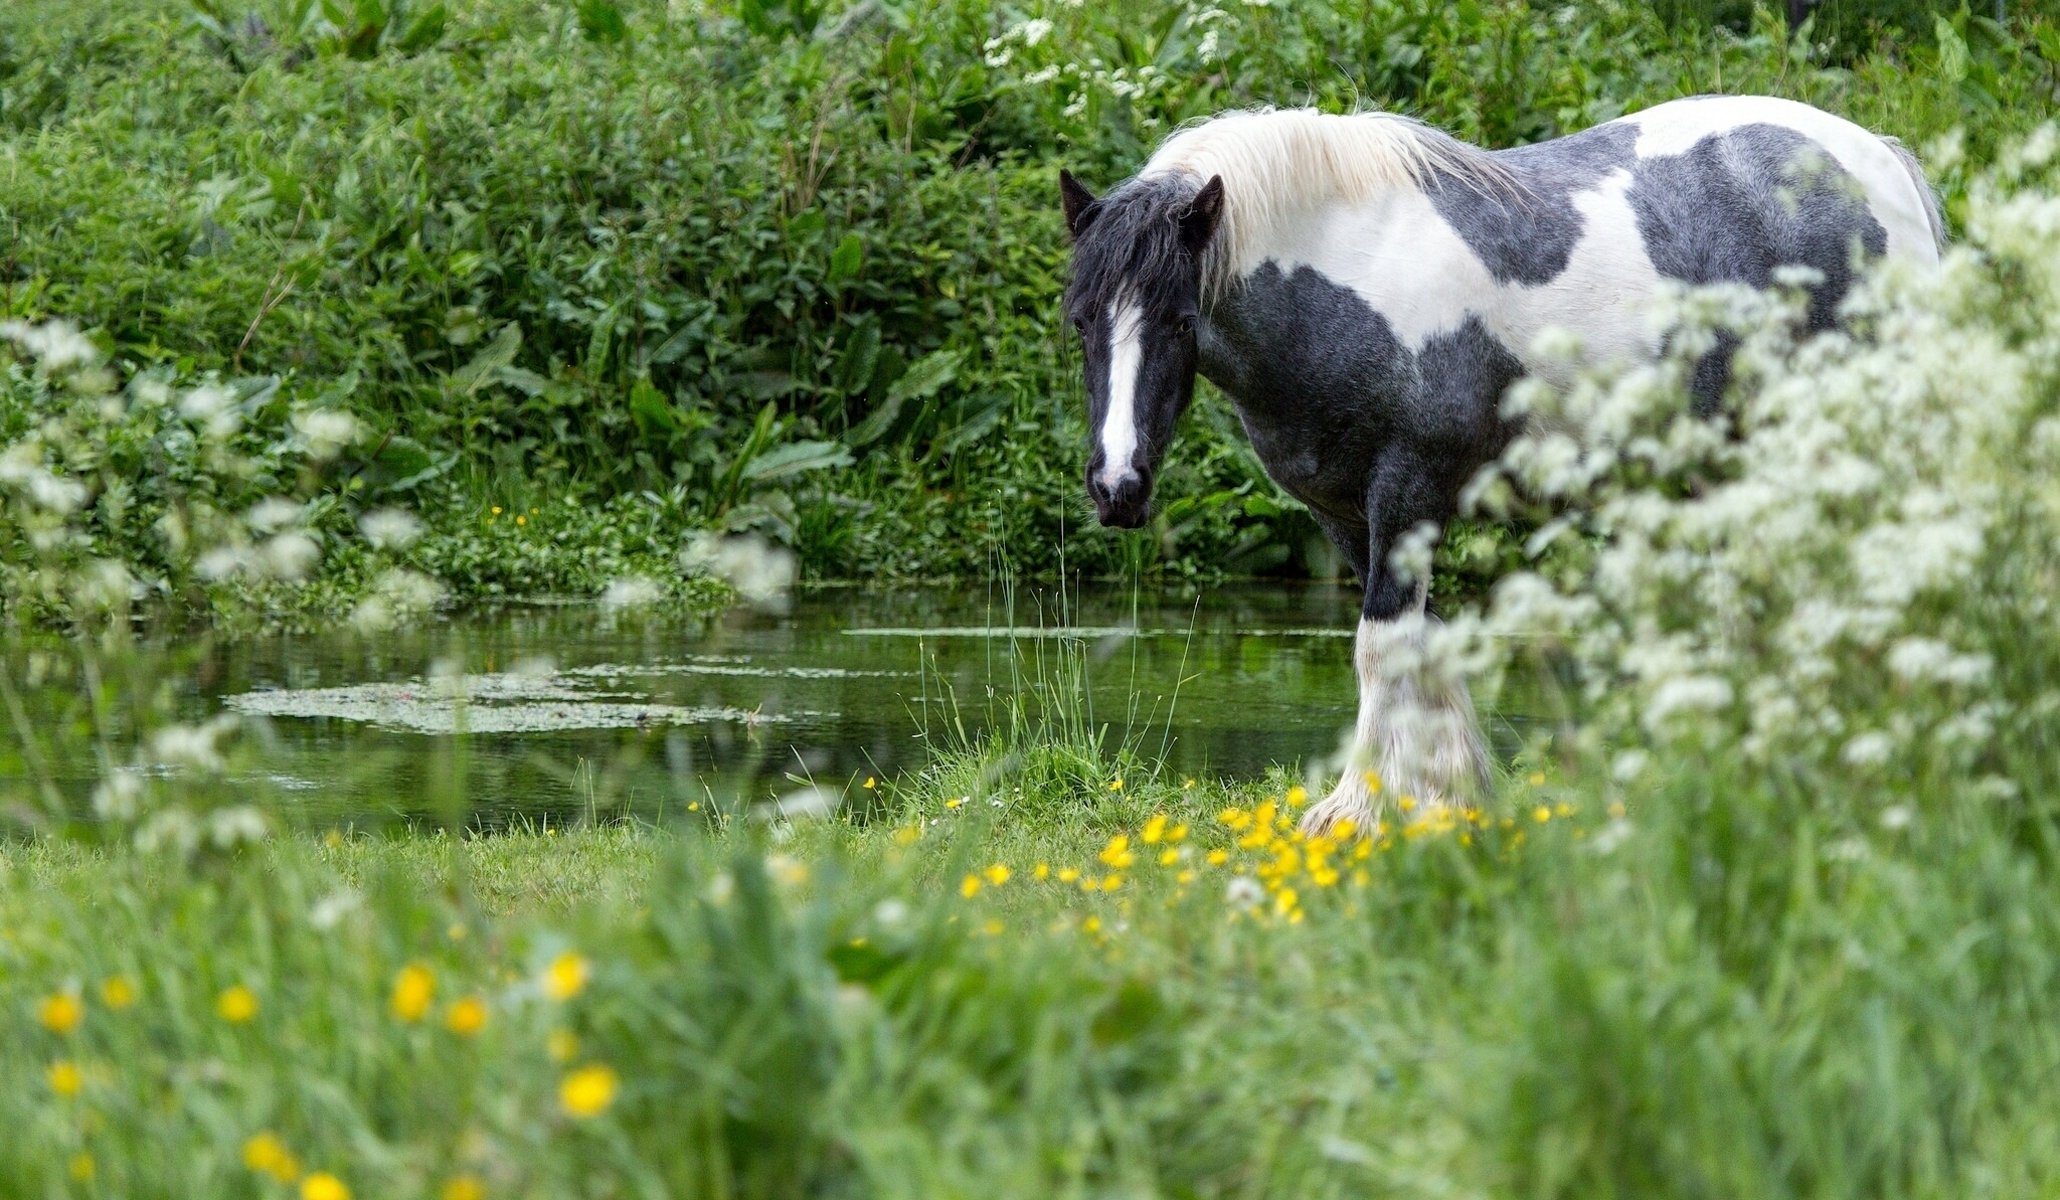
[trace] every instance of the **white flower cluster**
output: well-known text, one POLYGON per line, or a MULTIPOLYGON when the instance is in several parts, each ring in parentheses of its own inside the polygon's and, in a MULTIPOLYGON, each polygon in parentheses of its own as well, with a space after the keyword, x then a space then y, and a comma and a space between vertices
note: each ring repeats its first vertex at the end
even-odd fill
MULTIPOLYGON (((1811 762, 1854 773, 1923 766, 1964 771, 1972 788, 2007 793, 2007 781, 1980 777, 2006 727, 2060 706, 2002 666, 2060 649, 2050 598, 2060 564, 2060 142, 2049 128, 2016 149, 1970 191, 1964 238, 1936 269, 1890 264, 1872 273, 1842 304, 1843 331, 1803 337, 1806 277, 1785 275, 1768 294, 1730 287, 1679 292, 1660 315, 1669 349, 1661 363, 1614 378, 1578 377, 1558 388, 1533 380, 1513 390, 1506 407, 1530 420, 1530 431, 1468 489, 1467 501, 1493 515, 1526 498, 1553 510, 1528 545, 1537 567, 1501 581, 1484 611, 1463 615, 1438 635, 1444 652, 1476 670, 1507 668, 1538 651, 1570 669, 1626 771, 1660 769, 1683 739, 1734 745, 1760 761, 1811 762), (1688 414, 1687 378, 1722 330, 1740 337, 1726 418, 1711 421, 1688 414)), ((1566 357, 1578 349, 1562 336, 1535 349, 1566 357)))

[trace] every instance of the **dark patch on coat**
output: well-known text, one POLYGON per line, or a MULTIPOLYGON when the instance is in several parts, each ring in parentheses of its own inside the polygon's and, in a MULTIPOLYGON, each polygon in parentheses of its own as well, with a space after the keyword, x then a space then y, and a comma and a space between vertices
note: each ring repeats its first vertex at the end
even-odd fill
POLYGON ((1886 250, 1886 230, 1872 214, 1859 182, 1822 148, 1796 130, 1759 123, 1702 138, 1681 155, 1655 157, 1637 164, 1628 194, 1648 256, 1662 275, 1699 285, 1736 281, 1761 289, 1771 285, 1776 267, 1795 264, 1816 269, 1824 278, 1810 289, 1810 329, 1823 330, 1834 325, 1837 306, 1853 283, 1856 251, 1875 258, 1886 250))
MULTIPOLYGON (((1809 291, 1809 327, 1819 331, 1834 325, 1838 305, 1853 284, 1856 255, 1877 256, 1886 249, 1886 231, 1872 214, 1858 181, 1822 148, 1797 131, 1773 124, 1752 124, 1703 137, 1681 154, 1639 159, 1634 152, 1639 130, 1629 123, 1613 123, 1553 141, 1495 152, 1494 158, 1513 176, 1510 185, 1442 175, 1427 189, 1436 209, 1500 283, 1537 286, 1564 272, 1586 224, 1572 200, 1618 168, 1631 172, 1627 195, 1645 251, 1660 275, 1696 285, 1734 282, 1765 289, 1783 265, 1808 266, 1823 276, 1809 291)), ((1697 412, 1715 412, 1726 387, 1737 339, 1729 334, 1694 369, 1691 388, 1697 412)))
POLYGON ((1476 318, 1427 340, 1419 351, 1404 346, 1387 320, 1356 293, 1304 265, 1287 274, 1271 261, 1235 286, 1210 315, 1201 340, 1202 373, 1230 395, 1268 476, 1310 507, 1323 527, 1361 574, 1366 617, 1389 620, 1414 602, 1415 581, 1399 577, 1386 562, 1397 540, 1422 521, 1442 526, 1456 509, 1458 494, 1479 467, 1501 452, 1515 430, 1498 415, 1500 395, 1521 373, 1520 363, 1476 318))
POLYGON ((1574 194, 1592 189, 1610 171, 1633 164, 1637 131, 1630 126, 1610 124, 1547 142, 1494 152, 1492 158, 1511 173, 1512 182, 1479 181, 1441 173, 1426 190, 1441 217, 1460 235, 1499 283, 1544 284, 1564 271, 1585 229, 1585 219, 1571 201, 1574 194))

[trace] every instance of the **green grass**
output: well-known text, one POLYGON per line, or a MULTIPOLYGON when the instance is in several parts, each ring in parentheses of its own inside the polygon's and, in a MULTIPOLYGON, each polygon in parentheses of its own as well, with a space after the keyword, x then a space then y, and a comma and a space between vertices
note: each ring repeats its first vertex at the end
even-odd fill
POLYGON ((0 1171, 11 1195, 281 1195, 287 1189, 241 1162, 246 1139, 270 1130, 309 1171, 332 1171, 359 1196, 436 1196, 451 1177, 476 1175, 490 1195, 1075 1195, 1938 1196, 2043 1194, 2060 1176, 2046 1086, 2060 1059, 2060 923, 2050 903, 2049 825, 1977 806, 1931 810, 1905 826, 1826 814, 1715 763, 1610 801, 1608 783, 1567 773, 1516 785, 1507 810, 1471 823, 1394 829, 1363 853, 1333 851, 1334 885, 1306 861, 1277 880, 1298 893, 1290 916, 1275 890, 1247 912, 1229 898, 1230 879, 1282 861, 1280 845, 1243 849, 1216 814, 1282 795, 1276 786, 1101 777, 1042 795, 1036 747, 940 762, 933 780, 902 780, 890 821, 801 824, 778 846, 748 821, 721 833, 597 828, 474 839, 283 837, 190 873, 145 856, 34 843, 0 857, 0 1112, 20 1136, 0 1171), (567 1116, 558 1089, 570 1072, 596 1062, 616 1072, 621 1090, 598 1116, 567 1116), (437 999, 419 1024, 391 1011, 396 975, 413 962, 432 971, 437 999), (538 990, 566 951, 591 962, 592 982, 562 1002, 538 990), (38 1002, 69 991, 84 999, 84 1023, 63 1035, 38 1027, 38 1002), (490 1007, 485 1031, 463 1038, 441 1025, 449 1000, 474 993, 490 1007), (255 1019, 233 1025, 215 1011, 220 991, 241 983, 259 999, 255 1019), (84 1071, 79 1095, 54 1095, 45 1073, 59 1059, 84 1071), (110 1010, 98 989, 116 975, 137 986, 134 1006, 110 1010), (67 1180, 78 1154, 93 1158, 91 1186, 67 1180), (578 1051, 554 1062, 554 1030, 574 1033, 578 1051), (1117 831, 1137 861, 1110 865, 1117 831))

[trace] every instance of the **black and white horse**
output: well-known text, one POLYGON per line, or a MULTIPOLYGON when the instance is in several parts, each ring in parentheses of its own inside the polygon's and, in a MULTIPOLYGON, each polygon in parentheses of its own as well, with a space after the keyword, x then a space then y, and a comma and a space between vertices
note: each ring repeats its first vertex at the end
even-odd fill
MULTIPOLYGON (((1464 690, 1426 696, 1410 674, 1382 669, 1383 632, 1423 611, 1427 583, 1390 558, 1406 535, 1444 526, 1468 480, 1519 431, 1498 409, 1504 388, 1525 373, 1561 374, 1656 356, 1664 336, 1648 315, 1667 282, 1769 284, 1781 266, 1813 268, 1810 323, 1829 327, 1858 266, 1882 254, 1936 262, 1943 236, 1936 201, 1913 157, 1897 143, 1807 105, 1772 98, 1710 97, 1674 101, 1556 141, 1490 153, 1400 116, 1291 110, 1230 113, 1173 135, 1137 175, 1099 199, 1062 172, 1062 205, 1076 248, 1065 309, 1083 339, 1091 443, 1086 486, 1102 524, 1132 529, 1146 522, 1153 479, 1200 373, 1229 395, 1270 477, 1303 502, 1354 568, 1364 590, 1354 655, 1360 694, 1353 754, 1335 791, 1308 812, 1304 828, 1371 827, 1370 767, 1395 790, 1451 799, 1486 777, 1486 758, 1464 690), (1582 350, 1574 363, 1532 353, 1544 330, 1570 332, 1582 350)), ((1720 347, 1694 373, 1695 407, 1713 410, 1728 378, 1728 350, 1720 347)))

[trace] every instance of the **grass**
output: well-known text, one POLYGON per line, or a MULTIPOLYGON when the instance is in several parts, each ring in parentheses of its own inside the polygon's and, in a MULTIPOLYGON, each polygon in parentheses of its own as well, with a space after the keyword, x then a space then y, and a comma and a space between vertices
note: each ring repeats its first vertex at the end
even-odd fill
POLYGON ((489 1195, 1168 1195, 1849 1196, 2039 1194, 2060 1176, 2043 1083, 2060 1064, 2060 923, 2050 907, 2044 824, 1984 808, 1939 809, 1906 823, 1831 817, 1714 763, 1617 796, 1603 780, 1555 771, 1517 782, 1506 810, 1471 821, 1407 816, 1362 851, 1255 835, 1256 808, 1293 809, 1280 784, 1099 777, 1053 796, 1029 746, 964 754, 898 784, 886 821, 691 831, 601 827, 472 839, 282 837, 188 874, 152 857, 39 842, 7 849, 0 874, 0 1115, 25 1135, 0 1170, 11 1194, 282 1195, 291 1189, 244 1161, 249 1139, 270 1132, 305 1172, 328 1171, 359 1196, 448 1196, 472 1179, 489 1195), (477 1034, 451 1032, 451 1004, 476 995, 489 1015, 477 1034), (76 1029, 38 1024, 50 996, 81 1002, 76 1029), (422 966, 434 993, 409 1020, 401 977, 422 966), (248 1022, 223 1017, 222 994, 243 985, 257 1002, 248 1022), (138 999, 113 1009, 103 989, 119 977, 138 999))

